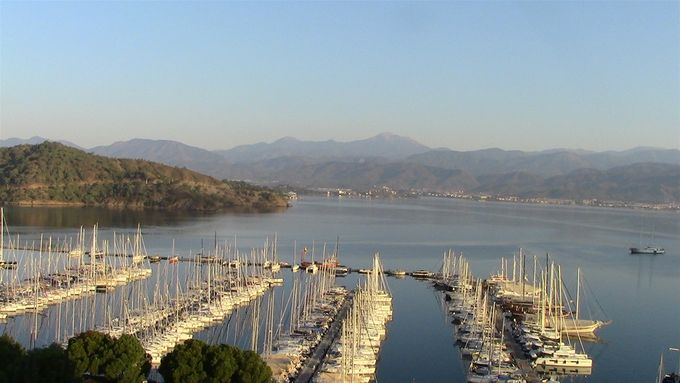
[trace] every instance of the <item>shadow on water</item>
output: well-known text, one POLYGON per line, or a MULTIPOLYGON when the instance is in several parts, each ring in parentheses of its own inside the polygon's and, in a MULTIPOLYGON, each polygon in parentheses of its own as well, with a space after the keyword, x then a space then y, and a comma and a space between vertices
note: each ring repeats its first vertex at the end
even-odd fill
POLYGON ((30 207, 8 206, 5 209, 6 218, 11 226, 51 227, 56 228, 77 228, 81 226, 90 226, 97 223, 102 227, 135 227, 140 223, 146 226, 175 225, 199 219, 225 215, 236 215, 247 214, 251 215, 281 213, 287 211, 284 207, 263 209, 251 208, 235 208, 213 212, 164 210, 154 209, 122 209, 99 207, 30 207))

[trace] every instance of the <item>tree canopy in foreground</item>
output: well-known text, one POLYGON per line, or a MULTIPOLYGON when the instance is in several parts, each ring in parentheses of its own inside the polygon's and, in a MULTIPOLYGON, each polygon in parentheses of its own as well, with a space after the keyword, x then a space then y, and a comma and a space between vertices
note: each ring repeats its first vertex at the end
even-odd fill
POLYGON ((159 371, 167 383, 267 383, 271 381, 272 371, 256 352, 244 351, 229 345, 210 345, 198 340, 190 339, 176 346, 173 351, 162 358, 159 371))

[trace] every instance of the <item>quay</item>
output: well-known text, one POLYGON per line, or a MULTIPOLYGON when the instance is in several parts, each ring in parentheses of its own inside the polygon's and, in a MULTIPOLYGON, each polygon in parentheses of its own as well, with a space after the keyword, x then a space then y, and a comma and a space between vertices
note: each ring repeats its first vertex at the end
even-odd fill
POLYGON ((350 292, 347 297, 342 307, 338 312, 331 326, 326 332, 311 356, 307 358, 300 372, 296 378, 294 383, 309 383, 312 379, 325 359, 328 352, 331 346, 338 336, 340 332, 343 320, 346 316, 353 299, 353 292, 350 292))
POLYGON ((510 346, 511 352, 510 350, 514 362, 521 372, 527 383, 539 383, 543 381, 539 376, 526 357, 519 343, 514 338, 512 334, 511 321, 507 321, 504 328, 501 330, 505 333, 503 338, 507 340, 506 345, 510 346))

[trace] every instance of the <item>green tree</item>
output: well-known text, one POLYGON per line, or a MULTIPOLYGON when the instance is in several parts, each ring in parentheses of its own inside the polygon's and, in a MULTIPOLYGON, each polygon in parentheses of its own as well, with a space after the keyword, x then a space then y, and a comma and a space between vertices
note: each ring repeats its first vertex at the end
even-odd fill
POLYGON ((67 350, 67 354, 73 365, 74 376, 81 377, 87 374, 103 378, 111 382, 124 383, 134 383, 142 381, 149 371, 150 367, 150 362, 141 345, 137 339, 130 335, 123 335, 117 339, 95 331, 90 331, 81 334, 70 340, 67 350))
POLYGON ((22 381, 27 383, 38 382, 68 383, 74 381, 73 366, 64 349, 56 343, 44 348, 35 349, 28 352, 22 364, 22 381))
POLYGON ((19 381, 22 363, 26 354, 25 350, 13 339, 6 335, 1 335, 0 340, 0 383, 7 383, 19 381))
POLYGON ((252 351, 245 351, 240 353, 238 363, 238 369, 232 381, 236 383, 266 383, 271 381, 272 375, 271 369, 262 359, 258 354, 252 351))
POLYGON ((204 357, 204 368, 208 377, 205 383, 214 383, 231 382, 233 376, 236 372, 238 368, 237 359, 240 352, 237 348, 227 345, 218 345, 216 346, 211 346, 207 349, 207 353, 204 357))
POLYGON ((114 340, 112 347, 113 356, 103 367, 103 374, 110 380, 121 383, 138 383, 145 379, 149 372, 151 366, 144 349, 141 345, 137 338, 131 335, 125 334, 114 340))
POLYGON ((196 340, 190 339, 176 346, 173 351, 166 355, 161 359, 161 363, 158 369, 166 382, 171 383, 202 383, 208 378, 203 366, 203 360, 206 343, 196 340))
POLYGON ((81 377, 86 373, 97 375, 101 374, 102 367, 111 356, 113 339, 109 336, 95 331, 88 331, 70 339, 67 349, 67 355, 73 364, 74 370, 74 376, 81 377))
POLYGON ((175 347, 175 349, 161 360, 159 371, 163 376, 165 381, 169 383, 204 383, 270 383, 272 375, 271 370, 256 352, 248 351, 243 351, 235 347, 227 345, 214 345, 210 346, 201 341, 191 339, 175 347))

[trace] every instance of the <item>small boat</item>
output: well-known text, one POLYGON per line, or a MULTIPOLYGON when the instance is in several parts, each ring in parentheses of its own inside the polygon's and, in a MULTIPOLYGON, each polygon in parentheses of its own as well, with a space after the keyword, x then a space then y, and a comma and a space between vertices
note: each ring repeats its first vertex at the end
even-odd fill
POLYGON ((371 272, 371 270, 369 269, 360 269, 359 268, 358 273, 363 274, 370 274, 371 272))
POLYGON ((114 286, 106 285, 97 285, 96 288, 96 292, 99 293, 106 293, 106 292, 115 290, 115 288, 114 286))
POLYGON ((3 269, 15 269, 17 266, 17 262, 15 261, 8 261, 0 260, 0 268, 3 269))
POLYGON ((651 246, 646 246, 645 248, 641 248, 633 247, 629 248, 630 252, 630 254, 663 254, 665 253, 665 249, 663 248, 651 246))
MULTIPOLYGON (((680 382, 680 371, 678 373, 674 372, 668 373, 665 372, 664 360, 664 356, 662 352, 660 359, 660 362, 658 367, 658 371, 657 382, 660 383, 676 383, 680 382)), ((677 350, 677 348, 671 348, 671 350, 677 350)), ((677 368, 680 370, 680 364, 677 368)))
POLYGON ((293 264, 292 266, 291 264, 291 271, 293 272, 297 272, 300 268, 301 267, 297 264, 293 264))
POLYGON ((178 263, 179 259, 178 256, 172 256, 168 258, 168 262, 171 264, 175 264, 178 263))
POLYGON ((411 276, 415 278, 431 278, 434 274, 433 272, 426 270, 418 270, 411 272, 411 276))
POLYGON ((392 276, 400 277, 401 276, 405 276, 406 274, 407 273, 403 270, 387 270, 386 273, 387 275, 392 276))
POLYGON ((72 250, 67 254, 71 257, 81 257, 85 254, 84 253, 81 249, 76 249, 72 250))
POLYGON ((219 259, 218 258, 217 256, 211 255, 201 255, 198 260, 199 260, 200 263, 217 263, 219 259))
POLYGON ((340 265, 334 268, 336 278, 337 277, 342 277, 346 276, 349 272, 349 270, 347 267, 340 265))
POLYGON ((159 263, 161 259, 161 257, 159 256, 149 256, 147 257, 150 263, 159 263))
POLYGON ((270 286, 273 285, 281 285, 284 283, 284 279, 282 278, 269 278, 267 281, 267 282, 270 286))
POLYGON ((100 258, 104 257, 104 252, 100 250, 96 251, 93 252, 95 253, 90 252, 86 252, 87 255, 94 258, 100 258))

